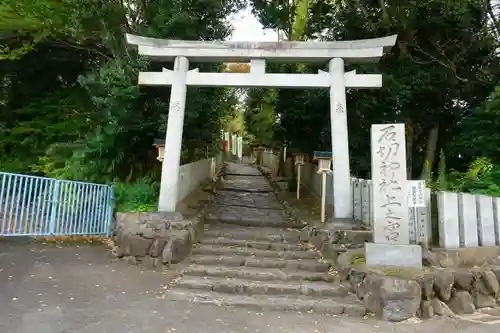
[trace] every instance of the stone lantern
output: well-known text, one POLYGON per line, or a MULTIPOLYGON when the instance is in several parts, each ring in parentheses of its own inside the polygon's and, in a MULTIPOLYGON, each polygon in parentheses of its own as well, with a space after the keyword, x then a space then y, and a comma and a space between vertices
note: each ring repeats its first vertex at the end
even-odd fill
POLYGON ((164 156, 165 140, 159 139, 155 139, 153 145, 154 146, 157 148, 158 153, 157 160, 161 162, 163 162, 164 156))
POLYGON ((256 163, 257 165, 261 165, 262 163, 262 156, 265 149, 266 148, 260 145, 255 148, 254 149, 254 150, 256 154, 256 163))
POLYGON ((326 217, 326 185, 327 175, 332 173, 331 169, 332 161, 332 153, 325 151, 314 151, 313 156, 314 160, 318 161, 318 169, 317 173, 322 175, 322 180, 321 204, 321 222, 325 223, 326 217))

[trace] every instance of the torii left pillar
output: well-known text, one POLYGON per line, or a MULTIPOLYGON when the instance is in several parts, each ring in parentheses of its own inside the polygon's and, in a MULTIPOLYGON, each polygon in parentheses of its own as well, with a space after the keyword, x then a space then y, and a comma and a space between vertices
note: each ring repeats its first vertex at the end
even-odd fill
POLYGON ((171 88, 167 128, 166 133, 164 156, 162 167, 160 191, 158 207, 158 211, 163 212, 175 212, 177 203, 180 165, 185 107, 187 89, 186 80, 186 76, 189 69, 189 62, 187 58, 182 56, 175 57, 173 73, 174 78, 171 88))

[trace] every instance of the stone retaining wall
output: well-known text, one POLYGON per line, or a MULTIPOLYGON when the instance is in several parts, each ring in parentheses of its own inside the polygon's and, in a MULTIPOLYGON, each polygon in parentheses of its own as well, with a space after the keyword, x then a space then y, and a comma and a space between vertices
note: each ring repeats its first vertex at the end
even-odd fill
POLYGON ((193 244, 201 238, 203 231, 204 216, 209 206, 208 203, 194 218, 185 218, 179 213, 117 213, 116 220, 116 232, 113 238, 114 244, 113 253, 116 257, 128 260, 132 264, 138 264, 150 268, 157 268, 163 265, 167 265, 180 263, 190 255, 193 244))
POLYGON ((416 270, 392 267, 366 267, 364 263, 363 250, 349 250, 339 255, 336 260, 336 267, 341 278, 350 282, 352 291, 363 301, 367 311, 375 313, 380 318, 392 321, 400 321, 416 315, 422 318, 429 318, 435 315, 448 316, 471 314, 480 309, 497 307, 500 302, 499 291, 500 287, 500 247, 483 248, 464 249, 424 251, 424 261, 426 265, 423 270, 416 270))
POLYGON ((200 185, 208 180, 210 180, 216 176, 215 173, 222 168, 222 153, 219 156, 201 160, 187 164, 181 165, 179 172, 179 182, 177 202, 178 203, 185 199, 188 195, 198 188, 200 185))
POLYGON ((424 268, 419 270, 391 267, 366 267, 364 259, 364 241, 371 241, 369 232, 362 230, 354 230, 348 233, 320 228, 311 225, 311 221, 301 221, 294 207, 281 197, 279 187, 269 174, 262 170, 275 189, 278 197, 288 215, 299 223, 308 225, 302 229, 301 239, 306 239, 316 247, 337 272, 340 279, 350 283, 352 292, 362 300, 367 311, 374 314, 381 319, 391 321, 401 321, 416 316, 423 318, 429 318, 435 315, 442 316, 452 316, 464 314, 471 314, 480 309, 498 307, 500 303, 500 247, 463 248, 451 250, 442 249, 424 250, 424 268))
MULTIPOLYGON (((144 213, 116 213, 115 232, 113 237, 112 252, 116 257, 127 260, 132 264, 139 264, 148 268, 158 268, 167 265, 180 263, 190 255, 193 246, 202 236, 205 216, 212 204, 212 200, 199 202, 199 209, 196 215, 188 217, 184 216, 180 213, 164 213, 160 212, 144 213)), ((197 187, 192 181, 185 187, 195 191, 206 177, 200 178, 199 176, 195 178, 197 187)), ((225 166, 222 162, 216 171, 216 182, 224 170, 225 166)), ((206 172, 205 160, 200 164, 194 165, 193 170, 197 171, 201 167, 206 172)))

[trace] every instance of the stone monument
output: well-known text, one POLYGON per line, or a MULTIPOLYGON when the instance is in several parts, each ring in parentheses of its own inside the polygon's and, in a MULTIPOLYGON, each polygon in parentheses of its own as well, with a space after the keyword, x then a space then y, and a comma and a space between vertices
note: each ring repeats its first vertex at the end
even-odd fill
POLYGON ((385 124, 383 125, 372 125, 371 134, 372 182, 373 237, 374 243, 365 243, 366 259, 367 265, 399 266, 404 267, 422 267, 422 250, 420 245, 410 245, 408 205, 405 130, 404 124, 385 124))

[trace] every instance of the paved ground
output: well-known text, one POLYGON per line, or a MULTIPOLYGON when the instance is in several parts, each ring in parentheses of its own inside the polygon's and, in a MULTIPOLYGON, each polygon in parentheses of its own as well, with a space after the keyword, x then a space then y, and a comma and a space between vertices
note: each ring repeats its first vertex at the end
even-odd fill
POLYGON ((125 333, 129 332, 152 333, 160 332, 201 333, 258 332, 262 333, 289 332, 311 333, 315 332, 328 333, 369 332, 427 333, 448 331, 470 333, 489 333, 498 332, 498 327, 463 322, 456 320, 434 320, 420 324, 410 323, 391 324, 368 319, 351 318, 343 316, 336 317, 311 314, 268 312, 264 314, 247 310, 201 305, 184 302, 172 302, 156 297, 158 291, 169 278, 168 274, 150 271, 144 272, 123 262, 113 261, 103 247, 66 247, 58 248, 52 245, 32 244, 13 244, 0 242, 0 332, 17 333, 125 333))

